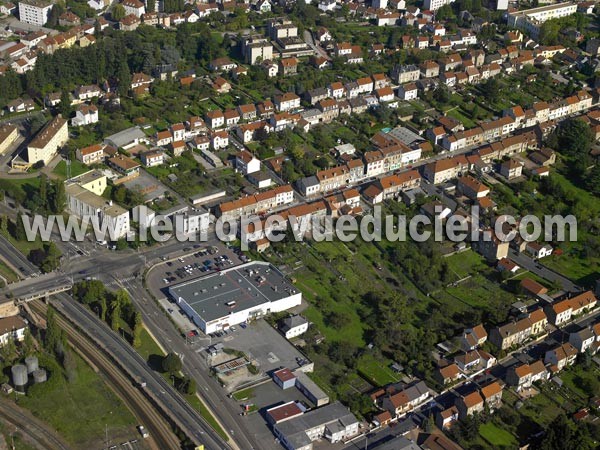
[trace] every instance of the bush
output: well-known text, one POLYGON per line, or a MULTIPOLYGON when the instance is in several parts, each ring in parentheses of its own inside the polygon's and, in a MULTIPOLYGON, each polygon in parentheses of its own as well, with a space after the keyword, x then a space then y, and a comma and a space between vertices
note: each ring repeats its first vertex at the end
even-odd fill
POLYGON ((181 359, 177 354, 173 353, 169 353, 169 354, 165 356, 161 364, 162 370, 166 373, 173 374, 181 371, 182 365, 181 359))

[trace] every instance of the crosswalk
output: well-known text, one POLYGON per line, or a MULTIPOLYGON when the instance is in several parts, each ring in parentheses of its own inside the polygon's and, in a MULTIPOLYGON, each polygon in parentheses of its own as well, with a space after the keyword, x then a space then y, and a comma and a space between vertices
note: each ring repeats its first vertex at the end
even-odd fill
POLYGON ((122 283, 131 282, 136 280, 136 276, 131 276, 129 277, 119 278, 109 282, 105 283, 105 285, 110 287, 117 286, 117 287, 121 285, 122 283))

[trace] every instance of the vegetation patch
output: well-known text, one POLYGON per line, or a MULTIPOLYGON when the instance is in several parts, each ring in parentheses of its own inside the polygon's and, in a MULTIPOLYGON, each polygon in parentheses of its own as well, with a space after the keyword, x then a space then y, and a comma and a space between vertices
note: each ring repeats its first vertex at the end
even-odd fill
POLYGON ((479 432, 482 437, 490 444, 495 448, 508 447, 512 447, 517 445, 517 441, 513 435, 507 431, 499 427, 490 421, 490 422, 483 424, 479 427, 479 432))
POLYGON ((74 360, 76 365, 74 375, 68 379, 62 368, 50 359, 40 359, 40 366, 45 367, 49 373, 48 382, 32 386, 25 397, 17 397, 19 405, 28 409, 39 418, 50 425, 71 444, 80 448, 84 448, 86 443, 103 441, 107 428, 111 435, 129 433, 130 437, 136 435, 135 427, 136 422, 134 417, 102 380, 81 358, 75 355, 74 360))

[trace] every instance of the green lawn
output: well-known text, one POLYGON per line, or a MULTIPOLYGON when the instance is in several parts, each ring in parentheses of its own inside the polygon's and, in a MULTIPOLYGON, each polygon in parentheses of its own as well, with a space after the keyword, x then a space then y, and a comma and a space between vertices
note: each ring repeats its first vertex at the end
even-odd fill
POLYGON ((465 281, 460 283, 456 286, 451 286, 446 289, 447 293, 454 297, 459 299, 474 308, 478 308, 487 307, 491 296, 498 298, 502 297, 509 304, 516 302, 516 297, 510 293, 502 289, 498 284, 491 281, 482 275, 476 274, 465 281))
POLYGON ((484 424, 479 427, 479 432, 481 436, 495 448, 506 447, 514 447, 517 443, 516 439, 512 434, 505 430, 500 428, 493 423, 489 422, 484 424))
POLYGON ((14 282, 18 280, 19 279, 17 274, 7 265, 1 260, 0 261, 0 276, 1 276, 6 279, 8 283, 14 282))
POLYGON ((530 399, 524 402, 524 406, 518 410, 519 412, 524 415, 543 426, 547 426, 561 411, 557 404, 548 397, 545 393, 541 392, 541 393, 530 399))
POLYGON ((371 383, 377 386, 382 386, 399 381, 398 375, 391 370, 389 366, 392 361, 380 361, 369 355, 365 355, 360 360, 358 364, 358 373, 371 383))
POLYGON ((484 258, 473 250, 469 250, 454 254, 446 258, 450 269, 457 277, 457 279, 461 279, 476 272, 487 269, 489 268, 485 263, 484 258))
POLYGON ((49 369, 49 379, 47 383, 37 385, 30 388, 27 396, 18 396, 18 403, 29 410, 40 419, 50 425, 74 447, 83 448, 90 444, 97 444, 103 441, 107 427, 111 434, 136 436, 136 419, 127 408, 99 376, 80 358, 76 356, 76 375, 73 381, 69 382, 63 375, 63 370, 53 361, 49 363, 40 358, 40 366, 49 369), (55 366, 48 367, 51 363, 55 366))
POLYGON ((158 345, 145 328, 143 328, 140 334, 140 340, 141 344, 136 350, 142 357, 148 361, 153 355, 164 356, 164 353, 158 345))
POLYGON ((590 282, 589 277, 596 278, 600 275, 600 257, 595 257, 591 256, 585 258, 578 255, 578 250, 574 244, 563 254, 559 256, 553 255, 541 260, 541 264, 565 276, 578 284, 582 284, 588 286, 593 286, 590 282))
POLYGON ((25 189, 39 190, 40 181, 39 178, 39 172, 38 174, 33 175, 29 178, 18 178, 2 179, 1 185, 11 185, 25 189))
POLYGON ((235 400, 240 401, 251 398, 254 396, 254 391, 251 387, 247 389, 241 390, 236 392, 232 394, 232 396, 235 400))
POLYGON ((564 383, 564 387, 566 387, 576 395, 580 397, 581 400, 585 400, 597 394, 596 391, 600 390, 600 384, 598 380, 600 377, 600 371, 594 367, 592 367, 588 370, 584 369, 581 364, 577 364, 562 372, 560 376, 564 383))
POLYGON ((464 126, 467 129, 474 128, 477 124, 471 119, 464 114, 460 109, 461 108, 456 108, 447 112, 447 116, 448 116, 460 121, 464 126))
MULTIPOLYGON (((84 173, 90 170, 90 168, 84 164, 76 160, 71 162, 71 177, 75 177, 84 173)), ((52 173, 59 176, 60 178, 65 179, 67 178, 67 163, 63 160, 58 163, 54 169, 52 173)))

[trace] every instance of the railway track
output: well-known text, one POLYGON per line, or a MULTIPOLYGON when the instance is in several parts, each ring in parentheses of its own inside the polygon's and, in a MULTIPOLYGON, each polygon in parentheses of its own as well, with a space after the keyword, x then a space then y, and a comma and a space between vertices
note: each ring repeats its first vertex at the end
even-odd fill
MULTIPOLYGON (((92 364, 98 368, 106 379, 109 386, 128 406, 139 422, 143 424, 150 433, 150 437, 146 440, 152 448, 160 450, 173 450, 181 448, 181 443, 172 430, 170 425, 140 390, 133 386, 133 381, 126 375, 119 370, 114 362, 100 350, 97 344, 92 342, 82 333, 77 330, 68 320, 57 314, 57 322, 65 332, 71 344, 81 352, 92 364)), ((48 306, 37 300, 29 303, 29 307, 38 314, 45 316, 48 306)))
POLYGON ((71 448, 48 429, 48 427, 41 423, 36 419, 31 416, 24 413, 15 405, 11 402, 3 400, 0 403, 0 418, 3 418, 6 423, 10 423, 18 427, 27 434, 27 439, 35 442, 37 448, 43 449, 64 450, 71 450, 71 448))

